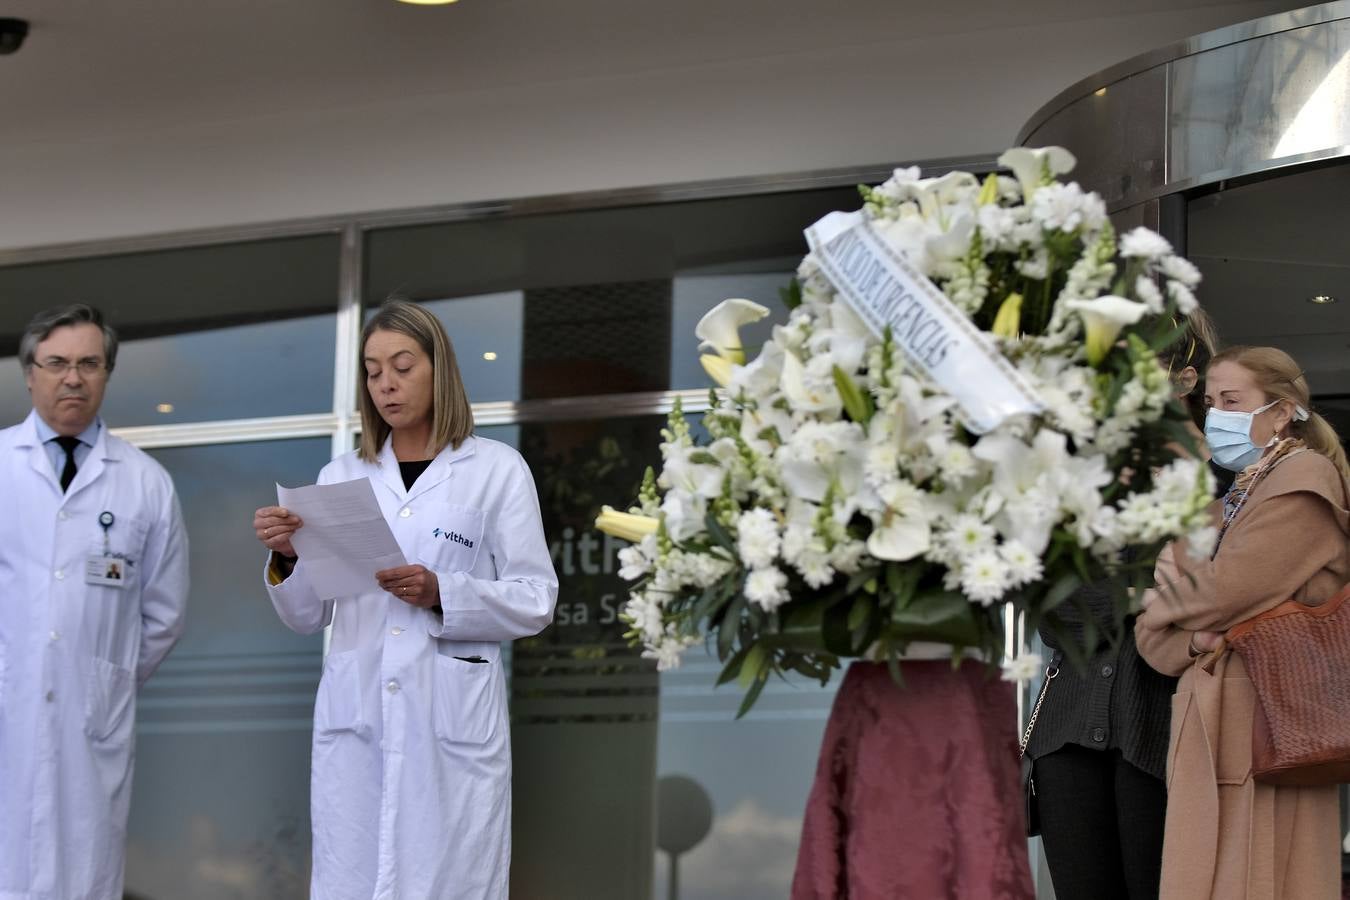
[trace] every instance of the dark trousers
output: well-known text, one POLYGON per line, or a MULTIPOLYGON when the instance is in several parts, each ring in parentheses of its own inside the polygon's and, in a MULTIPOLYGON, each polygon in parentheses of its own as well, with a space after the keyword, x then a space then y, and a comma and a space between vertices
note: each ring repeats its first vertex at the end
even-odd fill
POLYGON ((1057 900, 1157 900, 1159 888, 1166 804, 1165 783, 1125 761, 1118 750, 1096 751, 1068 744, 1061 749, 1036 760, 1034 770, 1043 844, 1057 900))

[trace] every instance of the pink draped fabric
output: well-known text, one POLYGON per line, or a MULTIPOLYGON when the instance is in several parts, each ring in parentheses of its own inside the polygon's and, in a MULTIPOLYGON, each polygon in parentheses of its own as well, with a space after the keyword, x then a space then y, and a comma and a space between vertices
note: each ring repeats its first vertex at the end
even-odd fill
POLYGON ((983 664, 970 660, 955 670, 949 661, 902 662, 903 687, 894 684, 884 663, 853 662, 834 701, 806 811, 792 892, 795 900, 1034 900, 1023 817, 1017 741, 1014 688, 983 664))

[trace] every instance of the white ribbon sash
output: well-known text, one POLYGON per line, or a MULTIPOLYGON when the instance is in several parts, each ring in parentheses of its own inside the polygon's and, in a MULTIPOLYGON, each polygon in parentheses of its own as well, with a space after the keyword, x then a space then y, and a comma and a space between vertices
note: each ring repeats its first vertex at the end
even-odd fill
POLYGON ((1043 412, 1044 408, 1030 386, 984 334, 936 286, 879 236, 860 213, 834 212, 807 228, 806 238, 821 267, 841 297, 879 338, 889 326, 894 341, 911 365, 956 400, 963 425, 971 432, 984 435, 1012 415, 1043 412))

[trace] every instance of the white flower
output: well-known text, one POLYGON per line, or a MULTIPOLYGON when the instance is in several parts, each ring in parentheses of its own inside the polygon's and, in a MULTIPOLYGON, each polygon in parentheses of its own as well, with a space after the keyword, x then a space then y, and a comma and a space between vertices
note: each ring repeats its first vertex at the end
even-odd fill
POLYGON ((1051 183, 1036 191, 1031 202, 1032 217, 1045 229, 1070 233, 1083 229, 1093 229, 1100 226, 1106 212, 1099 198, 1092 194, 1085 194, 1077 183, 1051 183))
POLYGON ((1124 234, 1119 240, 1119 251, 1121 256, 1127 258, 1138 258, 1146 260, 1157 260, 1172 254, 1172 248, 1169 242, 1159 234, 1143 226, 1139 226, 1124 234))
POLYGON ((1041 580, 1043 573, 1042 560, 1016 539, 1006 541, 999 547, 999 555, 1007 566, 1011 585, 1015 587, 1041 580))
POLYGON ((1195 288, 1201 282, 1201 274, 1196 266, 1182 256, 1169 255, 1162 258, 1158 264, 1158 269, 1164 277, 1179 282, 1189 288, 1195 288))
POLYGON ((1135 296, 1147 306, 1149 313, 1158 314, 1162 312, 1164 304, 1163 296, 1153 278, 1146 275, 1141 275, 1136 278, 1135 287, 1135 296))
POLYGON ((1148 310, 1148 305, 1117 296, 1108 295, 1089 300, 1069 300, 1062 305, 1069 310, 1078 312, 1083 320, 1085 328, 1088 360, 1093 365, 1098 364, 1109 352, 1122 328, 1137 323, 1148 310))
POLYGON ((743 364, 746 359, 739 335, 739 327, 759 320, 770 314, 768 308, 747 299, 733 298, 723 301, 702 317, 695 329, 695 334, 701 341, 700 350, 710 349, 729 361, 738 364, 743 364))
POLYGON ((739 555, 746 567, 752 569, 764 568, 772 564, 779 551, 781 541, 776 520, 769 510, 762 508, 755 508, 742 514, 737 521, 737 547, 739 555))
POLYGON ((999 165, 1012 171, 1021 188, 1025 203, 1029 203, 1037 189, 1055 178, 1072 170, 1076 164, 1074 156, 1064 148, 1051 146, 1043 148, 1018 147, 1007 150, 998 159, 999 165))
POLYGON ((1001 597, 1009 586, 1008 568, 995 551, 991 549, 972 558, 962 567, 961 578, 961 589, 969 600, 988 606, 1001 597))
POLYGON ((996 533, 993 527, 975 515, 967 513, 958 516, 951 520, 944 535, 945 541, 958 558, 969 558, 988 552, 992 549, 996 533))
POLYGON ((830 563, 830 555, 822 551, 812 550, 800 555, 797 560, 796 567, 806 583, 813 588, 820 588, 829 584, 835 578, 835 572, 830 563))
POLYGON ((619 577, 627 581, 633 581, 650 572, 650 560, 640 545, 632 545, 619 549, 618 556, 620 564, 619 577))
POLYGON ((790 599, 786 588, 788 580, 786 575, 776 567, 753 569, 747 576, 745 587, 745 595, 748 600, 768 612, 772 612, 790 599))
POLYGON ((1172 299, 1177 305, 1178 311, 1184 315, 1189 316, 1198 308, 1199 304, 1192 291, 1182 282, 1174 280, 1168 282, 1168 292, 1172 299))
POLYGON ((1036 677, 1039 673, 1043 664, 1043 660, 1039 655, 1030 653, 1022 653, 1016 657, 1004 662, 1002 668, 1002 680, 1024 684, 1036 677))

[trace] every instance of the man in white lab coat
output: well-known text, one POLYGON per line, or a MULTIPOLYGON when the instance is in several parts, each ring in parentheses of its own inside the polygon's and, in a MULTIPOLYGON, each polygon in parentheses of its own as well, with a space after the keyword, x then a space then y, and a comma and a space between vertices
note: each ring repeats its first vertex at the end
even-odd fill
POLYGON ((34 408, 24 422, 0 432, 0 793, 0 900, 121 900, 125 836, 132 779, 136 690, 164 659, 182 632, 188 584, 188 546, 178 502, 168 473, 149 456, 110 434, 97 414, 117 353, 117 337, 96 309, 78 304, 37 314, 20 342, 19 356, 34 408))
POLYGON ((259 539, 270 551, 266 588, 283 623, 303 634, 332 625, 331 644, 318 692, 314 721, 311 790, 314 900, 506 900, 510 864, 511 762, 505 681, 499 654, 501 642, 536 634, 552 620, 558 585, 542 527, 533 478, 520 454, 504 444, 472 435, 472 415, 448 338, 433 314, 411 303, 393 302, 383 305, 366 327, 362 343, 367 388, 361 393, 362 449, 335 459, 318 475, 320 484, 369 478, 383 514, 410 564, 374 573, 374 578, 338 595, 320 593, 311 577, 317 562, 299 558, 290 538, 304 524, 293 512, 276 506, 258 509, 253 524, 259 539))

